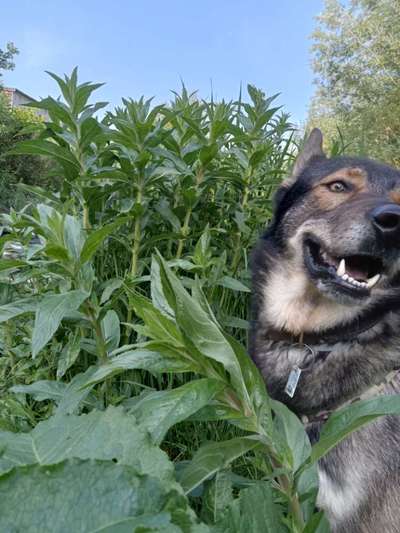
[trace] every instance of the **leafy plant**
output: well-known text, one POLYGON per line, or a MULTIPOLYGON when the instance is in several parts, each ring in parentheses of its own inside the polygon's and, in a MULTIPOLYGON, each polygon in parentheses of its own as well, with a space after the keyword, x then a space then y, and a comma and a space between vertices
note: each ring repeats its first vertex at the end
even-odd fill
POLYGON ((88 102, 98 84, 78 83, 76 69, 69 78, 54 76, 65 100, 45 99, 36 105, 49 113, 50 120, 37 138, 23 141, 12 153, 39 154, 51 159, 62 184, 57 193, 35 186, 24 186, 31 196, 32 203, 1 217, 8 233, 0 238, 0 251, 11 242, 20 244, 19 256, 0 259, 0 384, 3 394, 0 403, 0 490, 3 522, 30 531, 82 531, 256 531, 328 532, 325 517, 314 509, 318 489, 316 462, 353 430, 383 414, 400 412, 396 398, 350 406, 332 417, 313 448, 300 420, 283 405, 268 398, 263 380, 245 350, 249 297, 248 256, 255 237, 269 215, 272 189, 291 164, 294 147, 289 119, 260 91, 249 85, 249 101, 223 102, 203 101, 183 87, 170 104, 152 107, 152 100, 123 100, 123 106, 99 120, 95 115, 105 104, 88 102), (30 500, 15 518, 16 500, 30 500), (41 497, 30 497, 33 486, 40 488, 41 497), (56 487, 65 486, 62 498, 56 487), (83 473, 90 482, 82 482, 83 473))

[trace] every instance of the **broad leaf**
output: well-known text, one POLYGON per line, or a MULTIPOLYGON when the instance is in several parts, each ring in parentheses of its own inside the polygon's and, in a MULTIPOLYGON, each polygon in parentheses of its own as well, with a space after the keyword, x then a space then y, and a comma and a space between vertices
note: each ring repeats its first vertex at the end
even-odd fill
POLYGON ((85 263, 91 259, 98 249, 104 242, 105 239, 120 226, 129 220, 129 217, 122 217, 109 224, 102 227, 90 233, 85 242, 82 249, 80 256, 80 260, 81 264, 85 263))
POLYGON ((354 431, 383 415, 400 415, 400 395, 390 395, 357 402, 334 412, 323 427, 319 440, 313 447, 311 458, 313 462, 318 460, 329 452, 335 446, 354 431))
POLYGON ((29 433, 18 434, 7 432, 0 432, 0 447, 2 454, 0 461, 1 472, 6 472, 15 466, 28 465, 34 463, 45 465, 55 464, 70 458, 112 460, 116 460, 120 463, 134 466, 139 471, 163 479, 172 479, 173 468, 165 453, 152 444, 149 436, 143 427, 139 426, 133 416, 125 413, 121 408, 110 407, 105 411, 93 411, 86 415, 79 416, 58 414, 40 423, 29 433))
MULTIPOLYGON (((287 451, 288 467, 295 472, 311 455, 311 445, 306 432, 304 426, 298 417, 283 404, 279 402, 271 400, 271 406, 276 416, 274 422, 275 429, 277 430, 280 438, 284 439, 284 446, 287 451)), ((278 436, 275 432, 275 437, 278 436)))
POLYGON ((120 338, 120 322, 119 318, 117 314, 114 310, 108 310, 102 321, 101 326, 103 333, 104 338, 106 342, 107 350, 108 352, 112 352, 114 350, 119 346, 120 338))
POLYGON ((42 299, 37 308, 36 312, 34 328, 32 336, 32 355, 34 358, 47 343, 52 337, 57 330, 63 318, 70 313, 77 310, 84 300, 88 297, 87 293, 80 290, 75 290, 67 293, 47 295, 42 299))
POLYGON ((235 459, 243 455, 249 451, 262 447, 256 437, 239 437, 227 441, 210 443, 203 446, 196 452, 192 460, 189 464, 183 471, 179 480, 186 493, 190 492, 221 469, 226 467, 235 459))
POLYGON ((190 351, 192 347, 204 356, 220 363, 230 375, 234 389, 244 402, 245 407, 250 410, 250 399, 243 378, 241 369, 235 353, 231 346, 220 329, 199 304, 190 296, 181 283, 160 257, 161 281, 169 304, 174 308, 177 324, 185 336, 185 341, 190 351))
POLYGON ((231 504, 217 524, 212 530, 213 533, 289 533, 289 529, 284 524, 284 510, 282 506, 274 500, 274 496, 271 485, 265 482, 259 482, 254 485, 241 491, 238 499, 231 504))
POLYGON ((39 301, 37 297, 30 297, 23 299, 19 300, 15 300, 14 302, 3 305, 0 306, 0 323, 16 317, 21 315, 25 313, 34 313, 36 310, 39 301))
POLYGON ((158 479, 144 475, 131 466, 115 464, 111 461, 84 461, 74 460, 51 466, 31 466, 18 468, 0 479, 0 512, 3 531, 23 531, 27 533, 37 533, 41 532, 64 533, 72 532, 81 533, 107 532, 130 533, 134 531, 151 531, 167 533, 178 533, 182 530, 174 524, 173 513, 180 511, 190 523, 192 517, 185 500, 173 490, 168 491, 158 479))
POLYGON ((139 348, 135 350, 130 350, 118 356, 112 358, 106 364, 93 367, 94 371, 82 385, 82 387, 92 386, 97 383, 102 381, 108 377, 122 372, 126 370, 137 369, 147 370, 151 372, 185 372, 192 371, 193 368, 189 361, 182 360, 173 358, 158 352, 139 348))
POLYGON ((168 391, 157 391, 141 396, 130 411, 136 416, 139 422, 148 429, 155 443, 160 444, 168 431, 172 426, 188 417, 209 403, 214 396, 224 388, 224 383, 209 379, 195 380, 175 389, 168 391))
POLYGON ((58 379, 62 378, 67 371, 75 362, 80 352, 81 346, 81 339, 80 332, 77 330, 76 332, 70 335, 67 343, 64 347, 59 357, 57 369, 57 377, 58 379))

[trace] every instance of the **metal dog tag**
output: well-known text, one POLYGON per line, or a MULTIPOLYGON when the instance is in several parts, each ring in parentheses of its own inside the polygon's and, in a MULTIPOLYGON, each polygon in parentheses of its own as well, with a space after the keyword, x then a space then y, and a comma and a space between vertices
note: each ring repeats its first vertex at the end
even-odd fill
POLYGON ((294 396, 299 380, 302 370, 298 366, 294 366, 290 372, 285 388, 285 392, 291 399, 294 396))

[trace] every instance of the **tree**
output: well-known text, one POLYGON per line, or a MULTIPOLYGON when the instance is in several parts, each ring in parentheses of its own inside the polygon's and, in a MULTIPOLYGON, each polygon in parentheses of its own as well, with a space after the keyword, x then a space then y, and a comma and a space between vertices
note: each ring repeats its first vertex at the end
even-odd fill
POLYGON ((7 70, 13 70, 15 67, 14 58, 19 52, 18 50, 12 42, 7 42, 5 50, 0 49, 0 87, 2 84, 2 71, 7 70))
POLYGON ((12 155, 7 153, 20 141, 32 138, 35 131, 44 127, 43 119, 35 114, 33 109, 20 107, 11 109, 6 97, 0 93, 0 211, 7 210, 11 207, 20 208, 30 200, 18 187, 19 183, 30 185, 49 185, 46 181, 46 174, 49 166, 41 157, 33 155, 12 155))
POLYGON ((317 91, 310 108, 309 126, 319 125, 331 138, 339 127, 345 138, 351 142, 350 151, 354 153, 379 158, 395 164, 400 164, 400 2, 391 0, 353 0, 346 7, 337 0, 326 0, 324 11, 317 19, 318 24, 313 36, 315 42, 313 48, 314 56, 313 67, 316 74, 317 91))

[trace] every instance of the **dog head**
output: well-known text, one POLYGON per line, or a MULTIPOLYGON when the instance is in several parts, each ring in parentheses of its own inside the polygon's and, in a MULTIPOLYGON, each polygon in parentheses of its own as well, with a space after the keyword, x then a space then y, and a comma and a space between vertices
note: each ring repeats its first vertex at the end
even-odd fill
POLYGON ((268 251, 269 266, 268 275, 264 282, 264 299, 269 306, 269 322, 277 318, 275 326, 288 329, 295 333, 312 329, 323 329, 326 321, 332 324, 354 317, 365 309, 384 302, 400 301, 400 171, 388 166, 368 159, 345 157, 327 159, 322 149, 322 133, 314 128, 295 164, 292 176, 283 183, 276 195, 274 217, 264 237, 264 242, 268 251), (296 313, 301 315, 289 320, 289 313, 296 313))

